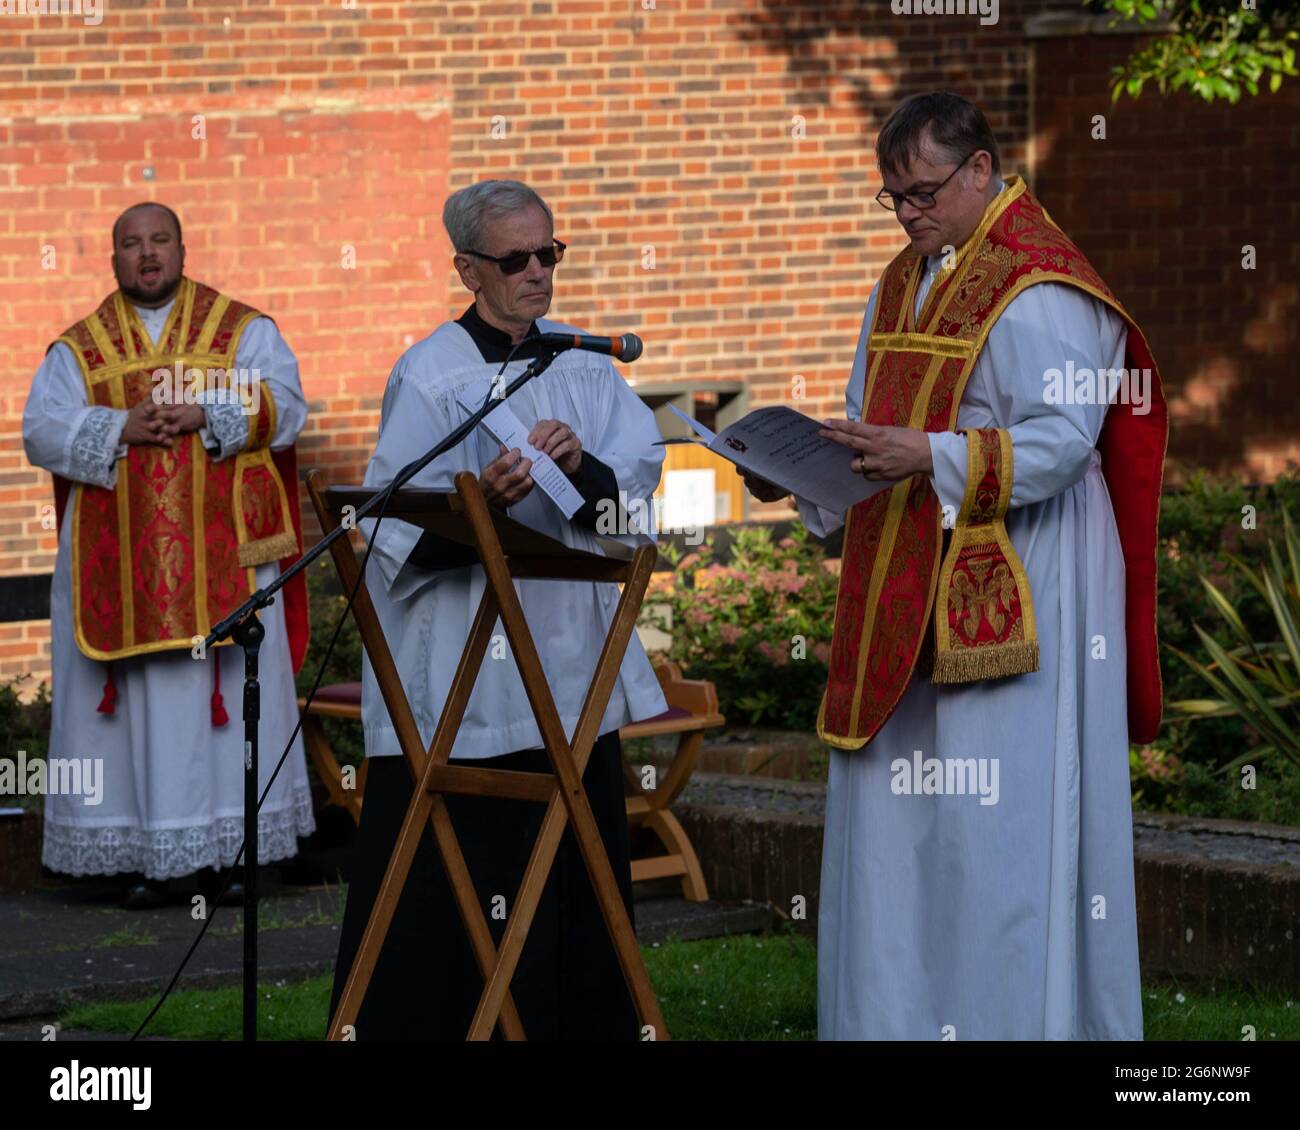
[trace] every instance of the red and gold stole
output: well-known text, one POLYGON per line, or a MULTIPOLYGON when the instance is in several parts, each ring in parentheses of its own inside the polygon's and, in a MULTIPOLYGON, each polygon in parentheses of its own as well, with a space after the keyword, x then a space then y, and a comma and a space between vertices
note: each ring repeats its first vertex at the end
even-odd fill
MULTIPOLYGON (((55 478, 58 522, 72 489, 72 572, 74 631, 79 650, 92 659, 108 660, 170 650, 188 649, 256 590, 254 566, 273 561, 290 562, 299 554, 300 530, 294 450, 269 451, 277 413, 269 384, 259 382, 256 414, 249 414, 249 443, 233 458, 216 461, 209 456, 197 432, 179 435, 171 448, 133 444, 119 464, 114 489, 55 478)), ((90 404, 127 410, 155 394, 155 370, 166 370, 170 387, 176 370, 222 370, 231 387, 240 335, 259 312, 184 277, 158 342, 152 342, 135 310, 118 291, 106 298, 97 310, 60 336, 78 358, 90 404)), ((294 665, 300 665, 306 644, 305 590, 291 583, 284 591, 294 665)))
MULTIPOLYGON (((885 268, 869 336, 862 419, 871 424, 913 427, 929 432, 954 430, 963 390, 991 329, 1006 306, 1028 286, 1049 281, 1077 286, 1112 307, 1128 323, 1127 368, 1153 372, 1150 412, 1138 415, 1130 403, 1111 404, 1098 445, 1126 564, 1126 620, 1130 734, 1134 741, 1151 741, 1161 720, 1161 688, 1155 628, 1156 528, 1168 424, 1158 371, 1142 333, 1076 246, 1059 230, 1019 177, 1012 177, 927 295, 919 316, 913 314, 925 260, 907 247, 885 268)), ((890 716, 910 683, 934 618, 932 681, 958 683, 1025 673, 1038 668, 1037 638, 1029 583, 1004 527, 1014 476, 1010 435, 1002 428, 968 432, 967 490, 945 555, 942 507, 926 475, 915 475, 855 506, 847 515, 828 682, 817 720, 821 739, 841 749, 865 746, 890 716)))

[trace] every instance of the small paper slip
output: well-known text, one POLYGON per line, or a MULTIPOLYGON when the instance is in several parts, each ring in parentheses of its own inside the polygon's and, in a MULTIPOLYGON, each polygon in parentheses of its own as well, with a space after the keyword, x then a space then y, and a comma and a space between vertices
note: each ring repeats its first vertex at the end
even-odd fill
MULTIPOLYGON (((526 441, 529 431, 513 412, 506 401, 502 401, 481 422, 481 426, 495 439, 509 449, 519 449, 521 457, 532 460, 530 474, 535 483, 569 520, 584 504, 584 498, 551 457, 539 451, 526 441)), ((461 400, 461 406, 472 413, 475 408, 461 400)))

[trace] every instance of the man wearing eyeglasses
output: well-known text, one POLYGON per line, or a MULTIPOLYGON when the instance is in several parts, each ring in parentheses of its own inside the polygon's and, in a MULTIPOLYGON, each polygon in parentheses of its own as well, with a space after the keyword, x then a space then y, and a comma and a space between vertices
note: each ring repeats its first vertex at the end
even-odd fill
MULTIPOLYGON (((1129 740, 1150 741, 1161 717, 1154 622, 1156 517, 1168 423, 1154 362, 1140 331, 1076 246, 1056 227, 1019 177, 1001 175, 997 143, 978 106, 954 94, 938 92, 909 98, 889 117, 876 142, 884 206, 893 210, 910 243, 888 266, 870 296, 847 392, 847 419, 827 421, 824 435, 840 443, 874 492, 843 516, 800 502, 801 515, 816 534, 846 524, 828 682, 817 726, 831 753, 819 912, 819 1031, 826 1039, 1141 1039, 1142 1034, 1128 766, 1129 740)), ((762 499, 779 492, 754 481, 762 499)))
MULTIPOLYGON (((584 332, 546 319, 564 243, 554 237, 552 212, 536 191, 516 181, 484 181, 452 194, 442 213, 461 280, 475 299, 458 320, 445 323, 399 358, 385 390, 378 443, 364 482, 378 488, 450 432, 488 397, 507 358, 506 382, 523 372, 532 335, 584 332)), ((574 350, 561 353, 546 371, 509 397, 508 408, 528 430, 528 442, 555 461, 584 499, 571 520, 533 483, 530 460, 496 442, 483 427, 422 470, 409 485, 451 491, 457 472, 474 469, 487 500, 521 522, 573 547, 599 552, 596 532, 635 546, 647 533, 612 531, 605 517, 639 498, 648 513, 663 457, 654 417, 604 356, 574 350)), ((639 1038, 636 1016, 573 834, 566 831, 510 987, 528 1039, 630 1040, 639 1038)), ((366 580, 426 746, 431 740, 486 581, 463 549, 392 518, 361 523, 374 546, 366 580)), ((462 1040, 467 1033, 484 984, 427 827, 355 1026, 358 1039, 462 1040)), ((338 1002, 411 797, 412 783, 367 656, 363 665, 363 722, 369 767, 331 1007, 338 1002)), ((567 736, 572 733, 617 601, 616 585, 521 579, 515 583, 567 736)), ((445 801, 490 927, 499 945, 540 826, 543 806, 527 801, 449 796, 445 801)), ((619 727, 667 709, 650 664, 634 635, 584 775, 584 784, 630 917, 631 879, 619 727)), ((499 634, 490 645, 450 756, 495 768, 539 772, 551 769, 512 654, 499 634)))

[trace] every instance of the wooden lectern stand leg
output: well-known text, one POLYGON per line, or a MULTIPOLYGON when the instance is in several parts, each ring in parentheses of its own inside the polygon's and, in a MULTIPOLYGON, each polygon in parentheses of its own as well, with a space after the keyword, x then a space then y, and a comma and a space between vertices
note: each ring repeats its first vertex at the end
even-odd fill
MULTIPOLYGON (((607 927, 641 1023, 655 1039, 666 1038, 666 1027, 581 780, 626 650, 655 560, 655 550, 645 546, 635 556, 580 713, 572 746, 568 743, 503 554, 483 551, 482 558, 490 590, 496 593, 501 605, 501 618, 559 787, 554 791, 504 935, 496 969, 489 976, 470 1030, 470 1039, 488 1039, 502 1005, 565 827, 566 816, 571 823, 607 927)), ((485 502, 472 476, 461 474, 455 479, 477 541, 484 550, 497 540, 485 502)))
MULTIPOLYGON (((575 551, 567 555, 583 559, 567 567, 563 556, 549 561, 532 549, 506 557, 493 518, 472 473, 458 474, 451 509, 462 511, 486 574, 487 585, 427 754, 364 582, 356 584, 361 569, 350 541, 341 537, 330 546, 344 586, 355 590, 354 615, 407 763, 417 784, 355 960, 329 1029, 329 1039, 341 1039, 354 1024, 426 824, 429 820, 485 985, 468 1038, 488 1040, 499 1018, 506 1039, 523 1039, 523 1026, 508 990, 567 822, 571 822, 610 937, 646 1037, 667 1040, 668 1034, 581 779, 632 633, 655 558, 654 547, 641 547, 628 567, 575 551), (572 745, 567 740, 512 580, 518 575, 623 580, 624 587, 576 725, 572 745), (498 952, 495 948, 441 794, 445 793, 508 797, 546 803, 546 811, 498 952), (550 774, 488 770, 450 763, 450 754, 498 615, 501 619, 553 770, 550 774)), ((316 471, 308 475, 309 492, 324 530, 336 527, 340 517, 324 500, 316 471)))
MULTIPOLYGON (((341 536, 330 547, 345 592, 356 591, 352 612, 413 780, 421 781, 427 758, 417 724, 364 582, 357 584, 361 568, 350 540, 341 536)), ((329 1027, 327 1038, 335 1041, 355 1032, 356 1017, 373 972, 418 843, 420 835, 408 834, 412 813, 410 808, 362 939, 362 944, 329 1027)), ((442 797, 434 795, 426 813, 480 972, 486 978, 497 963, 497 952, 442 797)), ((452 687, 464 681, 471 685, 488 643, 495 618, 494 603, 485 592, 452 687), (470 659, 474 659, 472 672, 463 680, 470 659)), ((341 519, 323 502, 318 471, 307 475, 308 490, 324 534, 335 528, 341 519)), ((508 1039, 524 1039, 523 1025, 512 999, 502 1008, 502 1029, 508 1039)), ((413 795, 412 808, 427 794, 417 789, 413 795)), ((468 703, 469 686, 465 686, 463 702, 468 703)))

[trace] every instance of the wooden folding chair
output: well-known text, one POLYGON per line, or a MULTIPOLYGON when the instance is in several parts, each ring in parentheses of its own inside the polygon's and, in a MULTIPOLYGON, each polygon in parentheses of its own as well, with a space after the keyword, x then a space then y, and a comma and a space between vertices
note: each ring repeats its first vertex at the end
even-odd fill
POLYGON ((301 731, 306 752, 327 793, 328 802, 344 809, 352 818, 355 824, 359 825, 369 760, 363 760, 350 787, 344 780, 342 769, 330 743, 323 722, 324 717, 360 722, 360 682, 322 686, 318 690, 308 710, 304 696, 297 699, 301 714, 301 731))
MULTIPOLYGON (((404 756, 416 786, 360 946, 329 1029, 329 1040, 356 1034, 356 1019, 425 827, 429 823, 485 985, 467 1038, 488 1040, 499 1020, 506 1039, 524 1039, 523 1025, 508 989, 567 823, 571 824, 646 1039, 666 1039, 668 1034, 582 782, 582 778, 653 568, 656 549, 643 545, 627 562, 571 549, 488 508, 473 473, 457 474, 454 494, 418 489, 397 490, 385 510, 385 520, 401 520, 475 550, 488 580, 431 743, 426 750, 365 584, 352 542, 338 537, 330 546, 345 592, 357 588, 352 611, 404 756), (523 578, 623 582, 623 589, 570 743, 566 737, 512 580, 523 578), (542 823, 498 951, 494 945, 442 796, 447 793, 530 800, 546 805, 542 823), (551 773, 525 773, 450 763, 450 752, 499 615, 553 769, 551 773)), ((306 483, 323 532, 339 526, 346 507, 360 508, 372 492, 361 488, 322 488, 319 472, 311 471, 306 483)))
POLYGON ((660 715, 624 726, 619 733, 623 740, 677 735, 678 743, 674 756, 653 789, 643 789, 639 775, 628 761, 624 760, 626 807, 630 832, 643 828, 653 834, 664 851, 654 854, 634 854, 631 862, 633 883, 680 876, 683 898, 697 902, 708 901, 707 885, 692 842, 671 808, 688 783, 696 765, 705 731, 725 726, 725 718, 719 713, 716 689, 711 681, 684 679, 680 664, 661 659, 654 668, 669 708, 660 715))

